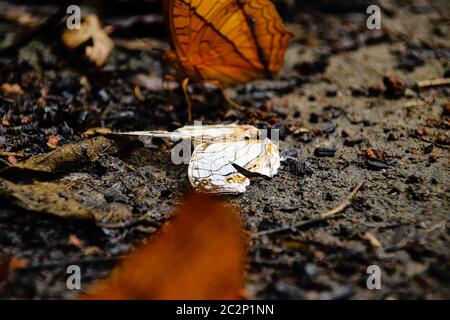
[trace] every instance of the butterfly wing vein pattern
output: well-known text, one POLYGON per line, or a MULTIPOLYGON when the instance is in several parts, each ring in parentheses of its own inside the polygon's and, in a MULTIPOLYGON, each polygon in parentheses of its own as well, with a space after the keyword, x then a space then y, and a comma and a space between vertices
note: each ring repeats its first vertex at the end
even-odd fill
POLYGON ((154 137, 178 140, 191 139, 196 145, 189 160, 188 173, 189 180, 193 188, 197 191, 212 193, 222 193, 226 194, 243 193, 250 184, 250 180, 236 168, 241 168, 245 171, 267 177, 272 177, 276 175, 281 164, 281 159, 278 146, 269 139, 259 139, 263 133, 253 125, 224 125, 188 126, 180 128, 173 132, 161 131, 128 132, 116 134, 146 137, 154 137))
POLYGON ((251 140, 218 142, 214 141, 203 143, 196 147, 189 163, 188 174, 191 184, 197 191, 216 193, 242 193, 246 191, 246 187, 250 185, 250 180, 238 171, 235 166, 245 169, 247 171, 269 177, 273 177, 277 173, 280 166, 280 159, 278 147, 271 142, 269 138, 264 140, 251 140))
POLYGON ((285 28, 273 4, 267 0, 164 0, 165 13, 171 37, 171 43, 177 55, 179 64, 188 78, 200 80, 215 80, 224 85, 232 85, 245 83, 252 80, 277 74, 284 62, 284 55, 292 35, 285 28))

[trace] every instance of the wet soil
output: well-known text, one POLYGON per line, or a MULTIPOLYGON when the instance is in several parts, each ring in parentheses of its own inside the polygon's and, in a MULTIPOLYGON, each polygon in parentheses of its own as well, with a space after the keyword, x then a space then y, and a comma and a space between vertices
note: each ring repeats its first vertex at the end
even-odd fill
MULTIPOLYGON (((450 46, 448 16, 450 12, 447 1, 379 1, 383 11, 382 30, 368 30, 366 26, 365 1, 306 1, 304 5, 293 1, 277 1, 289 28, 296 36, 287 54, 286 65, 278 80, 257 82, 227 90, 238 103, 250 106, 243 112, 229 109, 216 89, 193 86, 194 118, 208 124, 237 122, 280 131, 282 152, 286 159, 279 174, 271 180, 254 178, 246 194, 225 198, 240 207, 245 228, 251 236, 246 287, 251 299, 450 299, 449 202, 449 86, 416 88, 417 81, 449 77, 450 46), (293 229, 282 233, 258 236, 258 232, 291 225, 335 207, 364 176, 367 181, 342 217, 302 229, 293 229), (367 268, 377 264, 382 271, 381 290, 367 290, 367 268)), ((88 7, 117 28, 112 36, 118 43, 105 67, 96 69, 61 47, 58 26, 14 51, 0 56, 0 83, 18 83, 25 93, 20 96, 0 96, 0 167, 53 150, 48 137, 57 136, 57 146, 80 141, 85 130, 94 127, 106 127, 115 130, 172 130, 186 123, 186 106, 180 88, 164 90, 151 81, 139 82, 141 93, 136 91, 136 75, 145 75, 146 79, 162 79, 161 52, 149 49, 156 42, 160 48, 167 48, 159 7, 151 5, 147 8, 154 19, 138 19, 132 8, 126 17, 99 2, 99 7, 88 7), (136 37, 147 37, 144 27, 152 37, 140 42, 136 37)), ((67 220, 20 209, 0 199, 0 265, 12 257, 17 261, 27 261, 26 267, 15 270, 1 279, 0 299, 73 299, 79 294, 66 288, 66 265, 82 265, 83 288, 93 281, 107 276, 116 263, 135 245, 159 229, 190 187, 185 166, 174 166, 170 160, 170 146, 160 141, 149 143, 131 145, 117 155, 103 155, 93 162, 72 167, 44 179, 60 183, 77 194, 84 205, 137 218, 139 222, 113 229, 96 227, 92 223, 67 220)), ((16 41, 17 22, 0 18, 0 48, 16 41)), ((36 14, 47 16, 53 7, 35 9, 36 14)), ((30 178, 17 175, 14 180, 30 178)))

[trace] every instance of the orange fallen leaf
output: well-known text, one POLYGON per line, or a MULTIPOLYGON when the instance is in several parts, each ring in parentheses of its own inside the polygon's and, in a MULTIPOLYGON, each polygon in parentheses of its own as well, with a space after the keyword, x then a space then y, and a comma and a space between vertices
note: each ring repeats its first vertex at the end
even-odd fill
POLYGON ((111 277, 94 285, 84 299, 186 299, 190 300, 205 299, 236 299, 240 297, 245 264, 244 241, 242 230, 236 214, 232 208, 209 196, 196 194, 191 196, 177 211, 177 216, 174 221, 166 226, 156 238, 152 239, 129 257, 114 271, 111 277))

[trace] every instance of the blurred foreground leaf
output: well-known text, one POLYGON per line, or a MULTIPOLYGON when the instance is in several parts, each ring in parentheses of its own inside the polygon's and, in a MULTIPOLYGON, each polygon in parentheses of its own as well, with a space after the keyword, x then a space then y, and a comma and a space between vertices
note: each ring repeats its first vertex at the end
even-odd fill
POLYGON ((239 299, 244 269, 244 246, 242 230, 235 211, 219 201, 205 195, 197 194, 190 197, 176 212, 177 216, 174 221, 166 226, 157 237, 145 244, 120 265, 113 273, 111 277, 94 285, 84 298, 89 299, 207 299, 239 299))

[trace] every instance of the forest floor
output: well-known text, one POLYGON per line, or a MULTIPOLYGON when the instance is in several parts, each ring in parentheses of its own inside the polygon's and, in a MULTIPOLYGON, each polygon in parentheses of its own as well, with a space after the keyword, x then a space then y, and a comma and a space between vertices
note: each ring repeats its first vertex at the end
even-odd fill
MULTIPOLYGON (((238 206, 246 229, 251 236, 246 287, 251 299, 450 299, 449 196, 450 103, 448 86, 417 87, 418 81, 449 77, 450 46, 449 9, 447 1, 380 1, 383 9, 382 30, 369 30, 366 26, 365 1, 348 1, 348 6, 321 1, 278 1, 288 27, 296 36, 287 54, 285 67, 277 81, 261 81, 228 90, 236 101, 249 107, 243 112, 228 109, 217 89, 194 87, 194 118, 206 124, 233 123, 252 124, 260 128, 280 129, 280 147, 286 159, 278 175, 271 179, 254 179, 244 195, 224 197, 238 206), (304 228, 268 235, 258 233, 279 227, 289 226, 334 207, 351 191, 363 177, 366 182, 342 217, 304 228), (381 267, 381 290, 367 290, 367 269, 371 264, 381 267)), ((60 43, 57 27, 12 52, 0 56, 0 83, 18 83, 24 92, 17 96, 0 95, 0 168, 24 159, 51 151, 57 146, 80 141, 88 128, 104 127, 116 130, 172 130, 186 124, 186 106, 180 89, 163 90, 158 85, 163 70, 159 52, 148 48, 155 44, 167 49, 159 8, 149 7, 153 19, 120 16, 99 6, 96 10, 101 19, 117 27, 112 37, 117 44, 106 66, 98 69, 80 61, 75 54, 68 54, 60 43)), ((120 220, 138 218, 141 222, 112 229, 21 209, 0 192, 0 260, 14 257, 15 261, 26 261, 26 266, 9 274, 0 287, 0 299, 74 299, 78 293, 66 288, 66 265, 82 264, 83 286, 108 275, 120 257, 162 225, 190 187, 185 166, 175 166, 170 160, 170 145, 161 142, 156 145, 131 144, 117 152, 106 152, 50 176, 36 177, 21 173, 0 178, 0 187, 4 189, 4 181, 48 181, 71 191, 84 206, 104 212, 113 212, 120 220)), ((2 18, 0 22, 0 48, 13 38, 19 22, 2 18)), ((52 5, 36 11, 43 16, 52 10, 52 5)))

